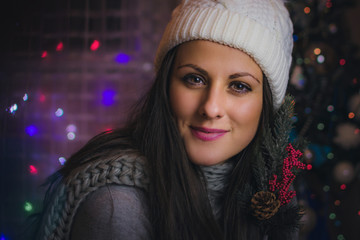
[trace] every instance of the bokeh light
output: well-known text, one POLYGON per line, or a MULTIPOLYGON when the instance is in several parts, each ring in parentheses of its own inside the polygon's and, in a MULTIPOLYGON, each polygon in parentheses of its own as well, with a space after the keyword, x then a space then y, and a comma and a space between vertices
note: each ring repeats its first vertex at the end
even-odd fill
POLYGON ((66 127, 66 131, 69 132, 76 132, 77 130, 77 129, 76 125, 72 124, 70 124, 66 127))
POLYGON ((30 136, 33 136, 37 134, 38 132, 38 128, 34 125, 30 125, 25 128, 25 132, 30 136))
POLYGON ((56 51, 62 51, 64 46, 63 45, 62 41, 61 43, 60 41, 56 47, 56 51))
POLYGON ((304 9, 304 13, 307 14, 309 14, 311 11, 310 7, 305 7, 304 9))
POLYGON ((340 59, 339 63, 342 67, 343 66, 346 64, 346 60, 344 59, 340 59))
POLYGON ((64 165, 66 161, 67 160, 63 157, 59 157, 59 159, 58 160, 61 165, 64 165))
POLYGON ((320 64, 324 63, 325 59, 326 58, 322 55, 319 55, 317 58, 317 62, 320 64))
POLYGON ((30 174, 34 175, 38 174, 38 171, 36 167, 32 165, 30 165, 28 171, 29 169, 30 174))
POLYGON ((116 91, 115 91, 111 89, 106 89, 108 90, 103 91, 102 96, 102 101, 103 105, 108 106, 110 106, 114 104, 115 102, 116 91))
POLYGON ((98 40, 94 40, 91 45, 90 48, 91 51, 96 51, 100 46, 100 42, 98 40))
POLYGON ((72 140, 71 141, 75 139, 76 138, 76 134, 73 132, 69 132, 67 135, 68 140, 72 140))
POLYGON ((47 51, 43 51, 41 57, 42 58, 46 58, 48 54, 47 51))
POLYGON ((18 105, 16 103, 12 105, 6 110, 10 113, 10 114, 15 115, 15 114, 18 109, 18 105))
POLYGON ((23 97, 23 100, 24 102, 28 100, 28 94, 26 92, 23 97))
POLYGON ((115 58, 115 61, 121 64, 125 64, 129 63, 129 62, 131 59, 129 55, 123 53, 119 53, 115 58))
POLYGON ((63 116, 64 112, 62 108, 58 108, 55 112, 55 116, 59 117, 63 116))
POLYGON ((31 203, 29 202, 25 202, 24 206, 24 210, 28 212, 31 212, 33 209, 33 207, 31 203))

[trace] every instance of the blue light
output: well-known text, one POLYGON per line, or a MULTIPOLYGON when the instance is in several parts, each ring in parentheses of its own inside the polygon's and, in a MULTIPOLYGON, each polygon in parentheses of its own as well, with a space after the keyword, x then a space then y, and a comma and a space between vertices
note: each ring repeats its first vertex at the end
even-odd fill
POLYGON ((63 116, 64 112, 62 108, 58 108, 55 113, 56 116, 59 117, 63 116))
POLYGON ((25 129, 26 133, 30 136, 33 136, 37 134, 38 132, 38 130, 36 126, 32 125, 31 125, 25 128, 27 129, 25 129))
POLYGON ((294 42, 296 42, 298 40, 298 36, 294 34, 293 37, 294 42))
POLYGON ((102 103, 106 106, 110 106, 114 104, 115 103, 115 99, 116 93, 114 90, 105 90, 104 92, 103 90, 102 97, 102 103))
POLYGON ((115 57, 115 61, 121 64, 127 64, 130 60, 130 56, 126 54, 122 53, 119 54, 115 57))

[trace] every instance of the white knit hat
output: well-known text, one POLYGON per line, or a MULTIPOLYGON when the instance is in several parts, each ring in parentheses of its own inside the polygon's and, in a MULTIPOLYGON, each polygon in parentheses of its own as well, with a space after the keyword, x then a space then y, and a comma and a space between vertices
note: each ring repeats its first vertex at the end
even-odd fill
POLYGON ((187 41, 194 40, 207 40, 215 42, 239 49, 250 55, 260 67, 268 79, 272 91, 275 110, 279 108, 285 95, 292 58, 293 39, 292 37, 293 29, 291 20, 282 0, 183 0, 181 4, 173 11, 172 17, 166 28, 155 57, 155 69, 159 70, 161 64, 167 52, 176 46, 187 41))

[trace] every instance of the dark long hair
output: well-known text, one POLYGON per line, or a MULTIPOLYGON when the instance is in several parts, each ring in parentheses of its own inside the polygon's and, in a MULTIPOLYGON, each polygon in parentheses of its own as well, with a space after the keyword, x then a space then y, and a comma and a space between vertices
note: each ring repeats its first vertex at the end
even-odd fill
POLYGON ((109 154, 111 149, 135 149, 145 156, 147 160, 148 171, 150 178, 150 184, 147 194, 149 198, 150 220, 152 226, 151 239, 167 240, 214 239, 251 239, 261 239, 263 235, 255 224, 250 221, 242 212, 236 201, 236 195, 250 178, 251 172, 251 153, 254 146, 259 140, 259 134, 265 125, 269 124, 273 110, 272 98, 269 85, 265 77, 263 87, 263 108, 257 134, 247 148, 234 157, 237 163, 231 175, 229 185, 224 198, 224 211, 221 222, 217 222, 213 215, 203 180, 202 174, 198 166, 192 163, 188 158, 174 118, 172 114, 169 99, 169 79, 176 52, 176 48, 168 52, 156 76, 155 81, 148 93, 137 103, 127 123, 123 128, 98 135, 92 139, 66 162, 65 166, 50 178, 50 187, 55 182, 70 175, 72 170, 86 161, 99 158, 103 154, 109 154))

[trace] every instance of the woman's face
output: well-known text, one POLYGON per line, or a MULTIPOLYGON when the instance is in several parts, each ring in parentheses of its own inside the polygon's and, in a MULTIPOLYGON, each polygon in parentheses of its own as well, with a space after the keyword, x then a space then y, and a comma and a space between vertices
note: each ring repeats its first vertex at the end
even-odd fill
POLYGON ((181 44, 178 48, 170 78, 170 104, 188 155, 191 161, 196 164, 209 166, 223 162, 240 152, 250 143, 256 133, 262 111, 263 93, 263 76, 260 68, 251 57, 239 50, 209 41, 197 40, 181 44))

